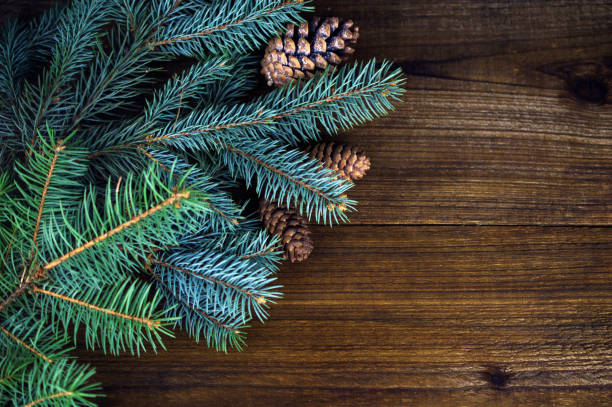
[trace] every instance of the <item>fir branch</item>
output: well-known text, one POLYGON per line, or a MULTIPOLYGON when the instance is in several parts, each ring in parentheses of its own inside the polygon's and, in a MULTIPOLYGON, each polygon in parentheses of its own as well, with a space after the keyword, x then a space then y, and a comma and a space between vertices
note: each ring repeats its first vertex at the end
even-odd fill
POLYGON ((49 275, 54 283, 64 287, 88 285, 93 287, 113 282, 142 268, 141 261, 151 250, 176 243, 181 236, 199 230, 198 215, 211 210, 198 191, 185 187, 183 179, 176 180, 171 175, 166 176, 154 167, 150 167, 137 177, 127 174, 119 189, 109 181, 103 193, 103 206, 97 202, 98 192, 94 189, 86 190, 77 209, 71 212, 60 211, 60 219, 51 218, 51 222, 45 225, 44 234, 45 261, 40 262, 38 274, 42 276, 49 275), (58 234, 63 239, 56 239, 58 234))
POLYGON ((125 2, 119 5, 115 18, 123 22, 114 26, 108 34, 109 52, 100 44, 97 49, 95 58, 81 77, 75 88, 75 93, 77 100, 72 120, 67 131, 69 132, 83 121, 89 118, 95 122, 106 123, 118 106, 122 115, 127 111, 136 96, 148 91, 143 85, 152 83, 153 79, 147 74, 155 70, 149 66, 161 56, 144 46, 158 28, 174 11, 176 7, 170 8, 166 14, 158 15, 150 13, 150 2, 125 2))
POLYGON ((190 194, 189 191, 182 191, 180 192, 173 192, 172 195, 162 202, 150 208, 146 211, 134 217, 110 230, 99 235, 80 246, 75 248, 43 266, 43 270, 49 270, 61 264, 70 258, 82 252, 107 239, 129 227, 133 226, 148 217, 170 205, 175 205, 183 199, 189 198, 190 194))
POLYGON ((7 297, 0 303, 0 311, 1 311, 22 295, 30 288, 30 284, 22 284, 16 289, 7 297))
POLYGON ((174 114, 177 105, 182 105, 183 99, 186 103, 195 102, 209 94, 208 88, 211 84, 222 81, 226 81, 232 76, 232 72, 237 68, 236 61, 229 60, 227 57, 213 56, 202 59, 179 74, 174 75, 161 89, 155 92, 153 96, 147 103, 144 114, 144 122, 153 124, 150 128, 162 123, 166 123, 174 116, 181 116, 178 114, 174 114))
MULTIPOLYGON (((236 70, 236 62, 224 57, 215 56, 203 59, 179 74, 175 74, 162 88, 155 91, 152 96, 146 103, 143 114, 134 120, 103 124, 85 129, 85 133, 80 138, 82 145, 93 151, 89 158, 95 158, 103 152, 110 152, 122 149, 117 147, 129 140, 140 138, 145 138, 159 127, 165 126, 178 117, 177 110, 179 103, 186 110, 192 110, 194 105, 207 97, 211 85, 221 82, 226 82, 232 77, 232 73, 236 70)), ((107 159, 99 163, 104 164, 107 159)))
POLYGON ((161 254, 152 262, 155 270, 165 283, 171 287, 174 293, 185 299, 192 304, 199 304, 201 308, 223 311, 224 315, 240 318, 246 323, 253 312, 262 322, 268 314, 263 305, 279 297, 278 293, 273 291, 279 287, 270 285, 275 279, 270 270, 254 260, 242 259, 231 253, 233 249, 219 248, 211 250, 197 246, 195 241, 171 249, 161 254))
POLYGON ((366 63, 353 63, 334 70, 328 69, 311 80, 303 81, 294 81, 282 88, 263 97, 262 105, 286 108, 268 118, 277 122, 278 126, 277 131, 270 136, 294 145, 319 140, 321 129, 330 134, 335 134, 379 117, 394 109, 391 100, 398 100, 404 91, 402 87, 404 80, 400 69, 392 70, 390 62, 384 61, 378 66, 374 59, 366 63))
MULTIPOLYGON (((19 245, 17 250, 30 253, 22 255, 28 259, 21 265, 22 271, 19 278, 22 287, 16 290, 19 296, 22 292, 24 286, 29 281, 30 273, 36 269, 30 267, 40 255, 39 244, 41 225, 49 226, 58 215, 58 210, 71 211, 75 208, 81 194, 82 187, 78 181, 86 171, 86 166, 83 159, 85 154, 84 150, 71 148, 66 149, 63 141, 55 141, 53 133, 49 129, 46 137, 39 135, 40 152, 34 151, 27 164, 17 163, 15 170, 17 177, 15 188, 18 192, 17 196, 5 195, 7 205, 5 206, 4 219, 15 227, 13 236, 9 242, 19 245)), ((3 302, 0 306, 1 310, 8 303, 3 302)))
POLYGON ((11 124, 14 120, 12 106, 19 96, 24 79, 33 67, 46 62, 55 44, 58 27, 58 22, 65 8, 62 3, 44 12, 40 17, 34 19, 28 24, 24 24, 15 20, 6 21, 0 29, 0 94, 4 93, 4 97, 0 98, 0 105, 7 109, 6 113, 11 124))
POLYGON ((153 81, 145 74, 151 69, 146 66, 153 60, 150 55, 146 55, 137 50, 134 45, 126 50, 127 45, 121 43, 121 50, 107 53, 100 49, 90 67, 75 86, 75 96, 76 102, 72 109, 74 113, 66 131, 68 133, 75 129, 80 123, 88 119, 107 122, 114 110, 120 107, 123 115, 128 108, 128 104, 141 93, 145 92, 144 85, 153 81))
POLYGON ((63 5, 59 5, 47 11, 29 24, 23 24, 14 20, 5 22, 0 29, 0 95, 4 96, 0 98, 0 138, 4 146, 8 145, 17 149, 20 132, 17 120, 15 116, 18 112, 15 105, 21 94, 25 77, 29 74, 33 67, 46 62, 55 43, 58 21, 64 9, 63 5))
POLYGON ((43 294, 84 307, 88 308, 91 310, 107 314, 116 317, 144 324, 150 329, 161 327, 161 322, 158 320, 153 320, 149 318, 144 318, 131 315, 115 311, 111 309, 100 307, 88 302, 79 300, 65 295, 48 290, 43 289, 35 285, 30 288, 32 292, 43 294))
MULTIPOLYGON (((40 64, 47 63, 57 42, 58 36, 57 36, 61 20, 67 8, 65 3, 60 2, 48 9, 41 15, 31 21, 28 28, 30 33, 29 42, 28 70, 40 64)), ((27 69, 24 73, 28 73, 27 69)))
POLYGON ((247 139, 256 140, 272 138, 289 143, 295 146, 306 141, 319 140, 321 128, 331 135, 385 114, 394 108, 389 100, 398 99, 403 92, 401 70, 391 71, 391 65, 385 61, 377 68, 374 60, 364 64, 352 64, 333 71, 328 71, 308 81, 293 81, 281 89, 276 89, 250 103, 231 106, 214 106, 202 111, 192 111, 175 124, 171 123, 144 136, 134 133, 115 144, 106 146, 95 154, 102 154, 112 151, 120 151, 153 144, 163 144, 183 150, 216 150, 220 143, 231 143, 247 139))
POLYGON ((90 384, 86 383, 96 371, 86 365, 80 365, 69 359, 63 359, 53 363, 36 363, 27 370, 19 373, 20 377, 7 387, 11 392, 8 398, 12 405, 19 406, 54 405, 65 405, 94 406, 95 404, 90 400, 100 394, 94 393, 101 389, 98 383, 90 384))
POLYGON ((13 149, 19 146, 14 136, 17 131, 15 128, 13 106, 21 90, 23 72, 27 67, 28 52, 26 51, 27 47, 27 33, 22 26, 15 21, 9 21, 2 26, 0 32, 0 141, 4 145, 11 146, 13 149))
POLYGON ((35 250, 38 246, 38 242, 37 240, 40 226, 46 198, 52 175, 56 165, 59 153, 65 148, 62 144, 63 140, 60 140, 53 149, 54 153, 52 158, 44 185, 42 190, 39 207, 36 219, 36 222, 32 239, 32 248, 30 252, 30 257, 28 263, 24 268, 24 272, 20 279, 22 283, 24 282, 25 272, 33 261, 35 250))
POLYGON ((197 9, 193 13, 184 16, 179 24, 168 24, 161 27, 156 33, 154 39, 146 45, 150 48, 161 47, 161 51, 175 55, 196 56, 203 55, 207 52, 216 53, 230 50, 237 54, 253 50, 263 43, 271 33, 278 32, 287 22, 298 22, 300 13, 311 9, 304 5, 304 0, 291 0, 287 1, 273 0, 247 0, 238 2, 213 2, 197 9))
POLYGON ((282 258, 278 236, 269 234, 261 228, 259 218, 255 222, 247 220, 242 222, 239 229, 234 231, 215 233, 209 233, 203 236, 195 237, 190 241, 184 241, 183 246, 188 247, 213 250, 226 252, 235 256, 243 260, 251 260, 273 272, 278 271, 278 265, 282 258), (256 224, 254 229, 249 229, 249 222, 256 224))
POLYGON ((201 93, 200 101, 193 110, 204 110, 216 105, 230 105, 238 103, 256 89, 259 79, 258 74, 259 58, 256 56, 247 56, 236 59, 230 75, 223 80, 218 80, 207 84, 201 93))
POLYGON ((30 346, 16 336, 7 329, 4 326, 0 325, 0 330, 6 335, 20 345, 35 355, 43 360, 48 363, 52 363, 53 361, 52 359, 46 356, 39 351, 30 346))
POLYGON ((173 335, 166 327, 174 319, 163 316, 165 310, 159 310, 161 297, 156 293, 151 295, 151 286, 145 283, 135 282, 130 277, 111 285, 100 287, 80 287, 62 288, 49 283, 33 286, 31 290, 35 303, 43 313, 48 313, 53 321, 52 328, 57 332, 63 332, 65 336, 73 329, 75 342, 80 325, 85 325, 84 331, 87 347, 93 349, 99 345, 103 351, 115 354, 128 349, 132 354, 140 354, 140 350, 145 350, 145 342, 150 344, 154 350, 161 344, 161 334, 173 335))
POLYGON ((62 391, 64 392, 60 392, 44 396, 37 399, 25 405, 24 407, 30 407, 47 402, 54 399, 61 398, 71 398, 75 394, 71 391, 62 391))
POLYGON ((173 292, 166 284, 162 282, 159 276, 154 272, 150 271, 154 277, 160 284, 163 287, 178 301, 203 317, 208 321, 215 325, 235 334, 241 333, 235 328, 218 320, 201 309, 200 309, 195 306, 190 304, 182 299, 173 292))
POLYGON ((244 342, 244 331, 240 330, 247 327, 239 324, 238 321, 230 319, 221 312, 217 312, 216 316, 209 312, 185 300, 163 281, 158 274, 151 270, 150 271, 157 283, 171 297, 166 297, 166 301, 170 306, 168 315, 180 316, 177 320, 177 324, 181 325, 183 317, 191 335, 198 341, 200 332, 203 331, 206 341, 209 346, 213 346, 218 350, 227 351, 227 345, 228 343, 240 351, 244 342), (219 320, 219 317, 225 317, 226 321, 219 320))
POLYGON ((194 276, 208 281, 214 284, 220 285, 228 288, 232 290, 240 292, 245 295, 249 297, 253 300, 258 304, 266 304, 267 300, 264 296, 255 294, 255 293, 249 290, 235 285, 227 281, 208 276, 202 273, 182 268, 157 260, 152 263, 154 264, 177 271, 185 274, 194 276))
POLYGON ((61 16, 58 26, 57 41, 49 67, 43 71, 36 85, 26 84, 19 103, 19 111, 22 137, 30 133, 30 141, 28 145, 35 145, 38 137, 37 132, 42 122, 46 121, 52 130, 63 130, 66 120, 65 109, 70 106, 72 99, 69 84, 81 73, 83 68, 94 56, 91 45, 102 26, 109 21, 109 8, 104 0, 74 0, 61 16))
POLYGON ((346 198, 346 191, 354 185, 342 179, 338 179, 331 169, 321 168, 320 163, 310 158, 304 153, 298 150, 287 149, 275 141, 268 141, 236 143, 232 145, 225 143, 221 144, 225 151, 220 154, 220 158, 225 164, 232 175, 244 178, 248 186, 256 180, 255 187, 258 194, 270 200, 295 207, 303 214, 309 217, 314 216, 316 220, 329 224, 340 221, 346 221, 346 211, 354 208, 355 202, 346 198))
POLYGON ((302 181, 288 174, 284 171, 267 163, 244 151, 238 149, 228 144, 222 144, 223 148, 224 148, 245 158, 255 163, 256 165, 261 166, 274 173, 288 180, 289 182, 297 184, 306 189, 314 193, 320 197, 327 200, 331 200, 331 197, 326 194, 319 189, 309 185, 302 181))
POLYGON ((6 22, 1 28, 0 33, 0 97, 0 106, 6 108, 16 101, 20 91, 21 78, 28 65, 28 31, 20 24, 16 20, 6 22))
POLYGON ((179 154, 171 154, 170 152, 152 148, 150 152, 140 146, 136 149, 167 173, 172 175, 177 180, 186 176, 186 184, 190 187, 200 191, 202 200, 207 203, 210 209, 222 218, 225 222, 219 222, 215 217, 202 219, 202 224, 208 223, 206 226, 212 229, 232 228, 239 223, 240 214, 239 216, 240 209, 233 202, 230 196, 220 191, 221 185, 213 181, 210 176, 199 168, 192 166, 187 162, 187 158, 179 154), (173 170, 169 167, 172 166, 173 170))
POLYGON ((36 383, 22 383, 25 375, 32 371, 36 371, 47 366, 58 364, 62 365, 62 361, 66 359, 66 353, 72 349, 66 347, 66 342, 63 338, 55 336, 47 321, 32 313, 32 309, 23 303, 21 308, 16 310, 13 314, 5 317, 3 323, 0 327, 0 347, 4 355, 0 360, 0 376, 7 378, 5 382, 0 384, 0 403, 4 405, 8 403, 6 396, 18 396, 22 390, 36 383), (16 386, 21 387, 16 390, 16 386))

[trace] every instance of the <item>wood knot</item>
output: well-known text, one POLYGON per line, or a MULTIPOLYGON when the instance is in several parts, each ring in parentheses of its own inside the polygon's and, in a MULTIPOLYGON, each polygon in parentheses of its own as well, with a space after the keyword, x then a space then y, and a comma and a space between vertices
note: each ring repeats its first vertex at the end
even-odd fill
POLYGON ((540 66, 538 70, 544 73, 556 76, 564 81, 569 92, 577 99, 584 102, 596 104, 605 104, 608 100, 610 84, 612 81, 612 56, 606 56, 601 58, 564 61, 540 66))
POLYGON ((603 77, 598 75, 590 74, 589 75, 569 76, 566 81, 568 87, 571 93, 578 99, 589 103, 604 104, 607 100, 609 89, 608 81, 603 77))
POLYGON ((487 368, 483 373, 483 378, 493 387, 498 389, 502 388, 507 385, 508 382, 512 376, 512 374, 508 372, 504 369, 496 366, 492 366, 487 368))

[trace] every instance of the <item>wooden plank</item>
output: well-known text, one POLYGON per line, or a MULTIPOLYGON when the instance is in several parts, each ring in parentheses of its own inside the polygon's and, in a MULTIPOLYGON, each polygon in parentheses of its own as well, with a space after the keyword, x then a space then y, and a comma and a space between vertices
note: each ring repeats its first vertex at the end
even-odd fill
POLYGON ((409 1, 378 2, 347 0, 317 1, 320 14, 353 17, 359 24, 362 32, 357 49, 358 58, 391 58, 408 73, 405 101, 392 116, 341 135, 338 140, 362 145, 371 156, 373 169, 350 196, 359 201, 360 212, 351 217, 356 224, 555 224, 612 224, 612 115, 610 86, 612 82, 612 2, 606 1, 409 1))
POLYGON ((612 266, 612 228, 435 226, 348 226, 332 231, 321 227, 314 229, 316 248, 310 261, 286 268, 278 275, 286 296, 272 308, 272 318, 264 325, 257 323, 249 331, 249 348, 244 352, 217 353, 181 335, 168 343, 169 351, 136 359, 128 356, 108 358, 98 353, 80 353, 81 360, 94 362, 108 397, 102 405, 186 405, 308 406, 479 405, 514 406, 518 405, 603 406, 612 401, 612 266))

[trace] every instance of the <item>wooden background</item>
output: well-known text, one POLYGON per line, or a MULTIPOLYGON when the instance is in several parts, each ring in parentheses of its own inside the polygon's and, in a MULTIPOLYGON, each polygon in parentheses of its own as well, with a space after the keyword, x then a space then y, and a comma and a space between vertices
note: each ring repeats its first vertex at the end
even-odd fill
POLYGON ((612 406, 612 66, 612 1, 601 1, 320 0, 315 2, 319 14, 353 18, 361 27, 358 58, 392 58, 408 75, 406 99, 391 116, 341 135, 337 139, 364 146, 374 166, 352 195, 360 204, 351 224, 334 228, 314 227, 315 250, 307 263, 283 266, 278 278, 286 295, 271 311, 271 318, 264 326, 256 322, 249 332, 246 352, 217 353, 179 333, 159 355, 108 357, 98 353, 80 353, 81 358, 94 364, 108 397, 100 402, 106 406, 478 406, 612 406))

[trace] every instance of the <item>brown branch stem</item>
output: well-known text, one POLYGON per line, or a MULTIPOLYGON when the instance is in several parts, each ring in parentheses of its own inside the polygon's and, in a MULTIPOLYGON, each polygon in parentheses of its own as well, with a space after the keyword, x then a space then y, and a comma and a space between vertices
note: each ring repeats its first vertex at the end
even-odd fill
POLYGON ((49 358, 23 341, 3 326, 0 325, 0 330, 3 332, 13 340, 34 354, 42 359, 46 362, 51 363, 53 363, 53 360, 49 358))
POLYGON ((65 392, 60 392, 47 396, 42 397, 31 402, 25 405, 24 407, 31 407, 44 402, 47 401, 58 398, 72 396, 74 393, 70 391, 63 391, 65 392))
POLYGON ((102 234, 82 245, 74 249, 42 267, 45 270, 49 270, 59 265, 74 256, 88 249, 127 228, 136 224, 142 220, 167 206, 174 204, 183 199, 189 197, 190 193, 187 191, 174 193, 167 199, 159 204, 136 216, 109 231, 102 234))
POLYGON ((27 276, 26 275, 29 268, 34 258, 35 250, 38 246, 37 238, 38 236, 47 194, 53 172, 54 171, 59 153, 65 148, 62 144, 63 140, 60 140, 54 149, 54 154, 50 165, 42 192, 34 231, 32 239, 32 246, 29 260, 20 278, 21 283, 23 284, 27 276))
MULTIPOLYGON (((164 45, 190 40, 196 38, 200 38, 205 36, 214 32, 222 31, 242 23, 245 19, 240 18, 231 22, 213 27, 209 29, 203 31, 159 41, 147 44, 148 47, 153 48, 164 45)), ((262 11, 262 14, 268 14, 274 11, 290 5, 295 4, 301 3, 305 0, 291 0, 270 8, 266 10, 262 11)))
POLYGON ((5 299, 0 303, 0 311, 1 311, 19 297, 26 292, 30 285, 30 284, 26 283, 22 284, 15 290, 5 299))
POLYGON ((94 310, 111 315, 145 324, 151 329, 161 325, 159 321, 146 318, 135 317, 135 316, 100 307, 90 303, 83 301, 61 294, 51 291, 43 289, 34 285, 33 284, 32 291, 34 292, 50 296, 69 302, 94 310))

